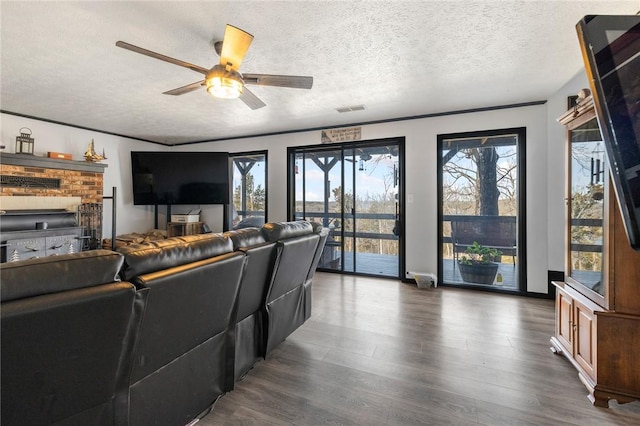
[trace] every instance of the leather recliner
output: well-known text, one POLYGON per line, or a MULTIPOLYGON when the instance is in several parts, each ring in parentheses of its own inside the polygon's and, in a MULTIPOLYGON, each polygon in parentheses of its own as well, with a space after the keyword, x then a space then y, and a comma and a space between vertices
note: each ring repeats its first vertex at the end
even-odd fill
POLYGON ((277 256, 267 294, 266 301, 266 342, 265 355, 267 355, 301 325, 310 315, 310 294, 310 287, 305 287, 321 236, 314 232, 311 222, 303 221, 268 223, 261 228, 267 242, 277 242, 277 256))
POLYGON ((245 254, 246 258, 245 270, 242 279, 238 304, 237 319, 235 329, 235 357, 234 380, 239 381, 254 366, 256 362, 265 356, 265 335, 264 331, 265 321, 265 300, 276 256, 276 243, 266 241, 259 228, 245 228, 226 233, 232 241, 235 249, 245 254))
POLYGON ((85 252, 0 264, 1 302, 1 347, 2 425, 103 425, 126 424, 126 414, 116 408, 125 408, 133 340, 135 336, 135 287, 127 282, 119 282, 117 275, 123 260, 120 254, 104 250, 95 250, 85 252))
POLYGON ((232 386, 235 313, 240 281, 245 259, 243 252, 234 252, 230 239, 218 233, 169 239, 161 242, 123 247, 121 251, 125 256, 124 276, 131 280, 146 297, 146 307, 140 329, 130 382, 130 425, 164 424, 173 425, 185 424, 206 413, 217 399, 232 386))
POLYGON ((262 229, 252 228, 221 234, 194 235, 118 248, 121 253, 99 250, 0 265, 2 330, 2 424, 112 425, 185 424, 203 416, 224 392, 233 389, 234 383, 308 318, 311 312, 311 281, 326 238, 321 229, 303 221, 266 224, 262 229))
POLYGON ((309 319, 311 315, 312 297, 312 289, 311 291, 312 280, 323 252, 329 233, 329 229, 322 227, 322 225, 316 222, 312 222, 313 232, 318 234, 320 238, 319 239, 305 283, 305 320, 309 319))

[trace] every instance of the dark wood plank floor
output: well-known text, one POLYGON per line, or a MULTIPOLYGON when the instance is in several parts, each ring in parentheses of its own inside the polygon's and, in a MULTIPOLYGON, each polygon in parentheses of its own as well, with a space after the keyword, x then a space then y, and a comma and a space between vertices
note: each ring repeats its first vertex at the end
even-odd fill
POLYGON ((586 397, 586 391, 569 361, 549 351, 549 341, 554 325, 553 301, 451 288, 424 290, 392 280, 317 273, 313 281, 313 317, 280 345, 266 361, 260 362, 236 388, 217 402, 213 411, 197 425, 273 425, 284 424, 307 425, 379 425, 444 424, 467 425, 640 425, 640 402, 622 405, 612 402, 609 409, 593 407, 586 397))

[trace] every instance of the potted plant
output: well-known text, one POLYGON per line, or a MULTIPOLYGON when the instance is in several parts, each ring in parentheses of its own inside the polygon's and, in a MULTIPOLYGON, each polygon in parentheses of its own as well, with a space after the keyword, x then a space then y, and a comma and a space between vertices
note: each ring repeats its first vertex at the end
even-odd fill
POLYGON ((468 246, 464 255, 461 256, 458 262, 462 279, 466 282, 484 284, 492 284, 495 279, 499 265, 493 260, 502 255, 502 252, 494 248, 485 247, 474 240, 472 245, 468 246))

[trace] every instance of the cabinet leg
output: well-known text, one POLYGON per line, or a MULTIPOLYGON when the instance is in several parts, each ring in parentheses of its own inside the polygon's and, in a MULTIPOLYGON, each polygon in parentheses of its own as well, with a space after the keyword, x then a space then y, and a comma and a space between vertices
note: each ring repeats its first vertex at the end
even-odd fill
POLYGON ((636 398, 609 392, 604 391, 600 391, 596 389, 592 393, 588 395, 589 400, 591 401, 593 405, 598 407, 609 408, 609 401, 613 399, 617 401, 619 405, 632 402, 638 399, 636 398))
POLYGON ((592 393, 588 394, 588 398, 594 406, 599 407, 605 408, 609 408, 609 398, 607 397, 602 398, 602 395, 598 395, 598 394, 597 390, 592 393))

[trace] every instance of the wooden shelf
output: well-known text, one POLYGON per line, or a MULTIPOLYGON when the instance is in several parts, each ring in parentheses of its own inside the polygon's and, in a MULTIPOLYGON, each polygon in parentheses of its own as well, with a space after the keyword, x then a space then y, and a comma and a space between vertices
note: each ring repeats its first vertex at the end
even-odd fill
POLYGON ((0 164, 32 167, 36 167, 52 169, 57 169, 92 172, 97 173, 104 173, 104 170, 107 166, 107 164, 89 162, 87 161, 79 161, 58 159, 26 154, 20 154, 2 153, 0 160, 0 164))

